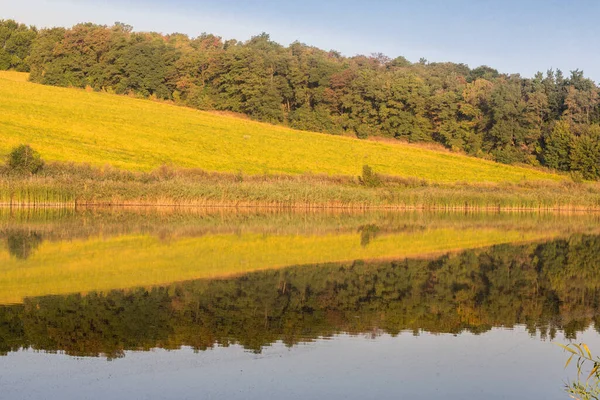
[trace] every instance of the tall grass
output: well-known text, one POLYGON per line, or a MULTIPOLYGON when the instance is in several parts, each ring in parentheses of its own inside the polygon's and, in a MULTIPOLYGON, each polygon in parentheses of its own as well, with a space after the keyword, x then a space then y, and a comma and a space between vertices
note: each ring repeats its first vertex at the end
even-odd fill
POLYGON ((555 210, 600 210, 600 185, 590 183, 577 184, 570 182, 526 181, 518 183, 434 183, 419 179, 415 179, 381 176, 381 184, 375 187, 362 186, 357 177, 306 174, 296 175, 253 175, 206 172, 198 169, 185 170, 162 166, 151 172, 124 171, 110 167, 93 167, 86 165, 58 163, 49 163, 42 174, 28 177, 13 176, 0 170, 0 205, 16 207, 43 206, 79 206, 108 205, 131 206, 139 205, 173 206, 307 208, 337 208, 360 209, 369 208, 418 209, 555 210))

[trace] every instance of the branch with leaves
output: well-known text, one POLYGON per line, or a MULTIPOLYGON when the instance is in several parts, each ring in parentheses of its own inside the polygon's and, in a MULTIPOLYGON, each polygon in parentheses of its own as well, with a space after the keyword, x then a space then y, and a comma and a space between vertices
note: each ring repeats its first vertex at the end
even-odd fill
POLYGON ((576 359, 577 369, 577 380, 574 382, 567 382, 565 389, 571 398, 578 400, 600 400, 600 357, 593 357, 589 347, 584 343, 576 344, 574 343, 566 345, 556 343, 558 346, 571 353, 565 365, 566 369, 574 358, 576 359), (586 379, 582 380, 584 365, 592 363, 592 367, 586 379))

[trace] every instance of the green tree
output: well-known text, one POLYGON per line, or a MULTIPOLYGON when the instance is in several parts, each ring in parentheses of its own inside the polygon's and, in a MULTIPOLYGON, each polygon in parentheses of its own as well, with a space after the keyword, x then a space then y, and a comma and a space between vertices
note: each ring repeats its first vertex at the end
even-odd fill
POLYGON ((126 93, 130 92, 137 93, 145 97, 154 95, 159 98, 166 99, 171 98, 171 91, 166 84, 166 71, 168 66, 166 58, 167 47, 160 38, 150 35, 138 34, 131 38, 134 43, 128 47, 123 54, 117 61, 119 68, 122 73, 121 78, 115 86, 117 93, 126 93))
POLYGON ((62 28, 53 28, 51 29, 42 29, 39 33, 37 38, 32 45, 31 53, 28 59, 30 66, 30 80, 34 82, 53 85, 60 85, 64 86, 63 81, 64 71, 56 61, 56 55, 54 51, 56 47, 63 39, 66 33, 66 29, 62 28))
POLYGON ((570 170, 571 166, 571 155, 574 138, 570 131, 569 124, 565 121, 558 121, 553 127, 549 134, 544 138, 543 161, 544 165, 557 170, 566 171, 570 170))
POLYGON ((584 135, 574 138, 572 149, 570 156, 571 162, 571 171, 578 171, 586 179, 594 180, 600 178, 600 126, 593 126, 584 135))
POLYGON ((37 36, 37 29, 33 27, 27 27, 26 25, 18 23, 13 20, 0 20, 0 70, 14 69, 18 71, 29 72, 29 65, 26 59, 29 56, 32 44, 37 36))

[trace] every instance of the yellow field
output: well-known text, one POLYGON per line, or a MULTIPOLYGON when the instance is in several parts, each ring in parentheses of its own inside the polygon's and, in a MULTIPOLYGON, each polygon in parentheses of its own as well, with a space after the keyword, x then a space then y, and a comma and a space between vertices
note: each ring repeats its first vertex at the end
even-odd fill
POLYGON ((84 162, 101 166, 107 164, 130 170, 148 171, 165 164, 181 167, 194 167, 212 171, 252 174, 275 173, 321 173, 337 175, 360 175, 363 164, 369 164, 378 173, 408 177, 416 177, 435 182, 517 182, 525 180, 561 180, 560 176, 527 168, 513 167, 441 151, 429 150, 405 144, 389 144, 294 130, 145 100, 81 90, 44 86, 26 82, 26 74, 0 71, 0 155, 5 154, 17 144, 28 143, 38 150, 46 160, 84 162))
POLYGON ((265 269, 272 269, 295 265, 349 261, 360 259, 370 260, 426 256, 464 249, 480 248, 502 243, 536 240, 556 236, 557 231, 524 232, 494 228, 466 229, 441 228, 379 236, 373 239, 365 246, 361 245, 361 233, 353 233, 297 236, 292 235, 266 236, 262 234, 217 234, 194 238, 183 238, 171 241, 162 241, 150 235, 132 235, 109 238, 95 237, 88 240, 45 242, 26 260, 19 260, 0 250, 0 304, 19 303, 25 298, 54 294, 80 293, 166 284, 186 280, 225 277, 265 269))

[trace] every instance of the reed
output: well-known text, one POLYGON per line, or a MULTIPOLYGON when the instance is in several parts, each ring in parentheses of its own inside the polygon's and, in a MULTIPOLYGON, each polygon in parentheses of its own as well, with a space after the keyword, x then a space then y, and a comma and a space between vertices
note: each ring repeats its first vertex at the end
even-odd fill
POLYGON ((251 175, 208 172, 197 169, 179 169, 164 166, 150 172, 125 171, 109 167, 97 167, 81 164, 49 163, 41 175, 23 177, 0 171, 0 205, 12 207, 77 206, 147 206, 254 207, 309 209, 348 209, 387 208, 391 209, 480 210, 600 210, 600 187, 597 183, 549 182, 526 181, 515 183, 437 183, 420 180, 381 176, 381 184, 375 188, 361 185, 357 177, 307 174, 295 175, 251 175))

